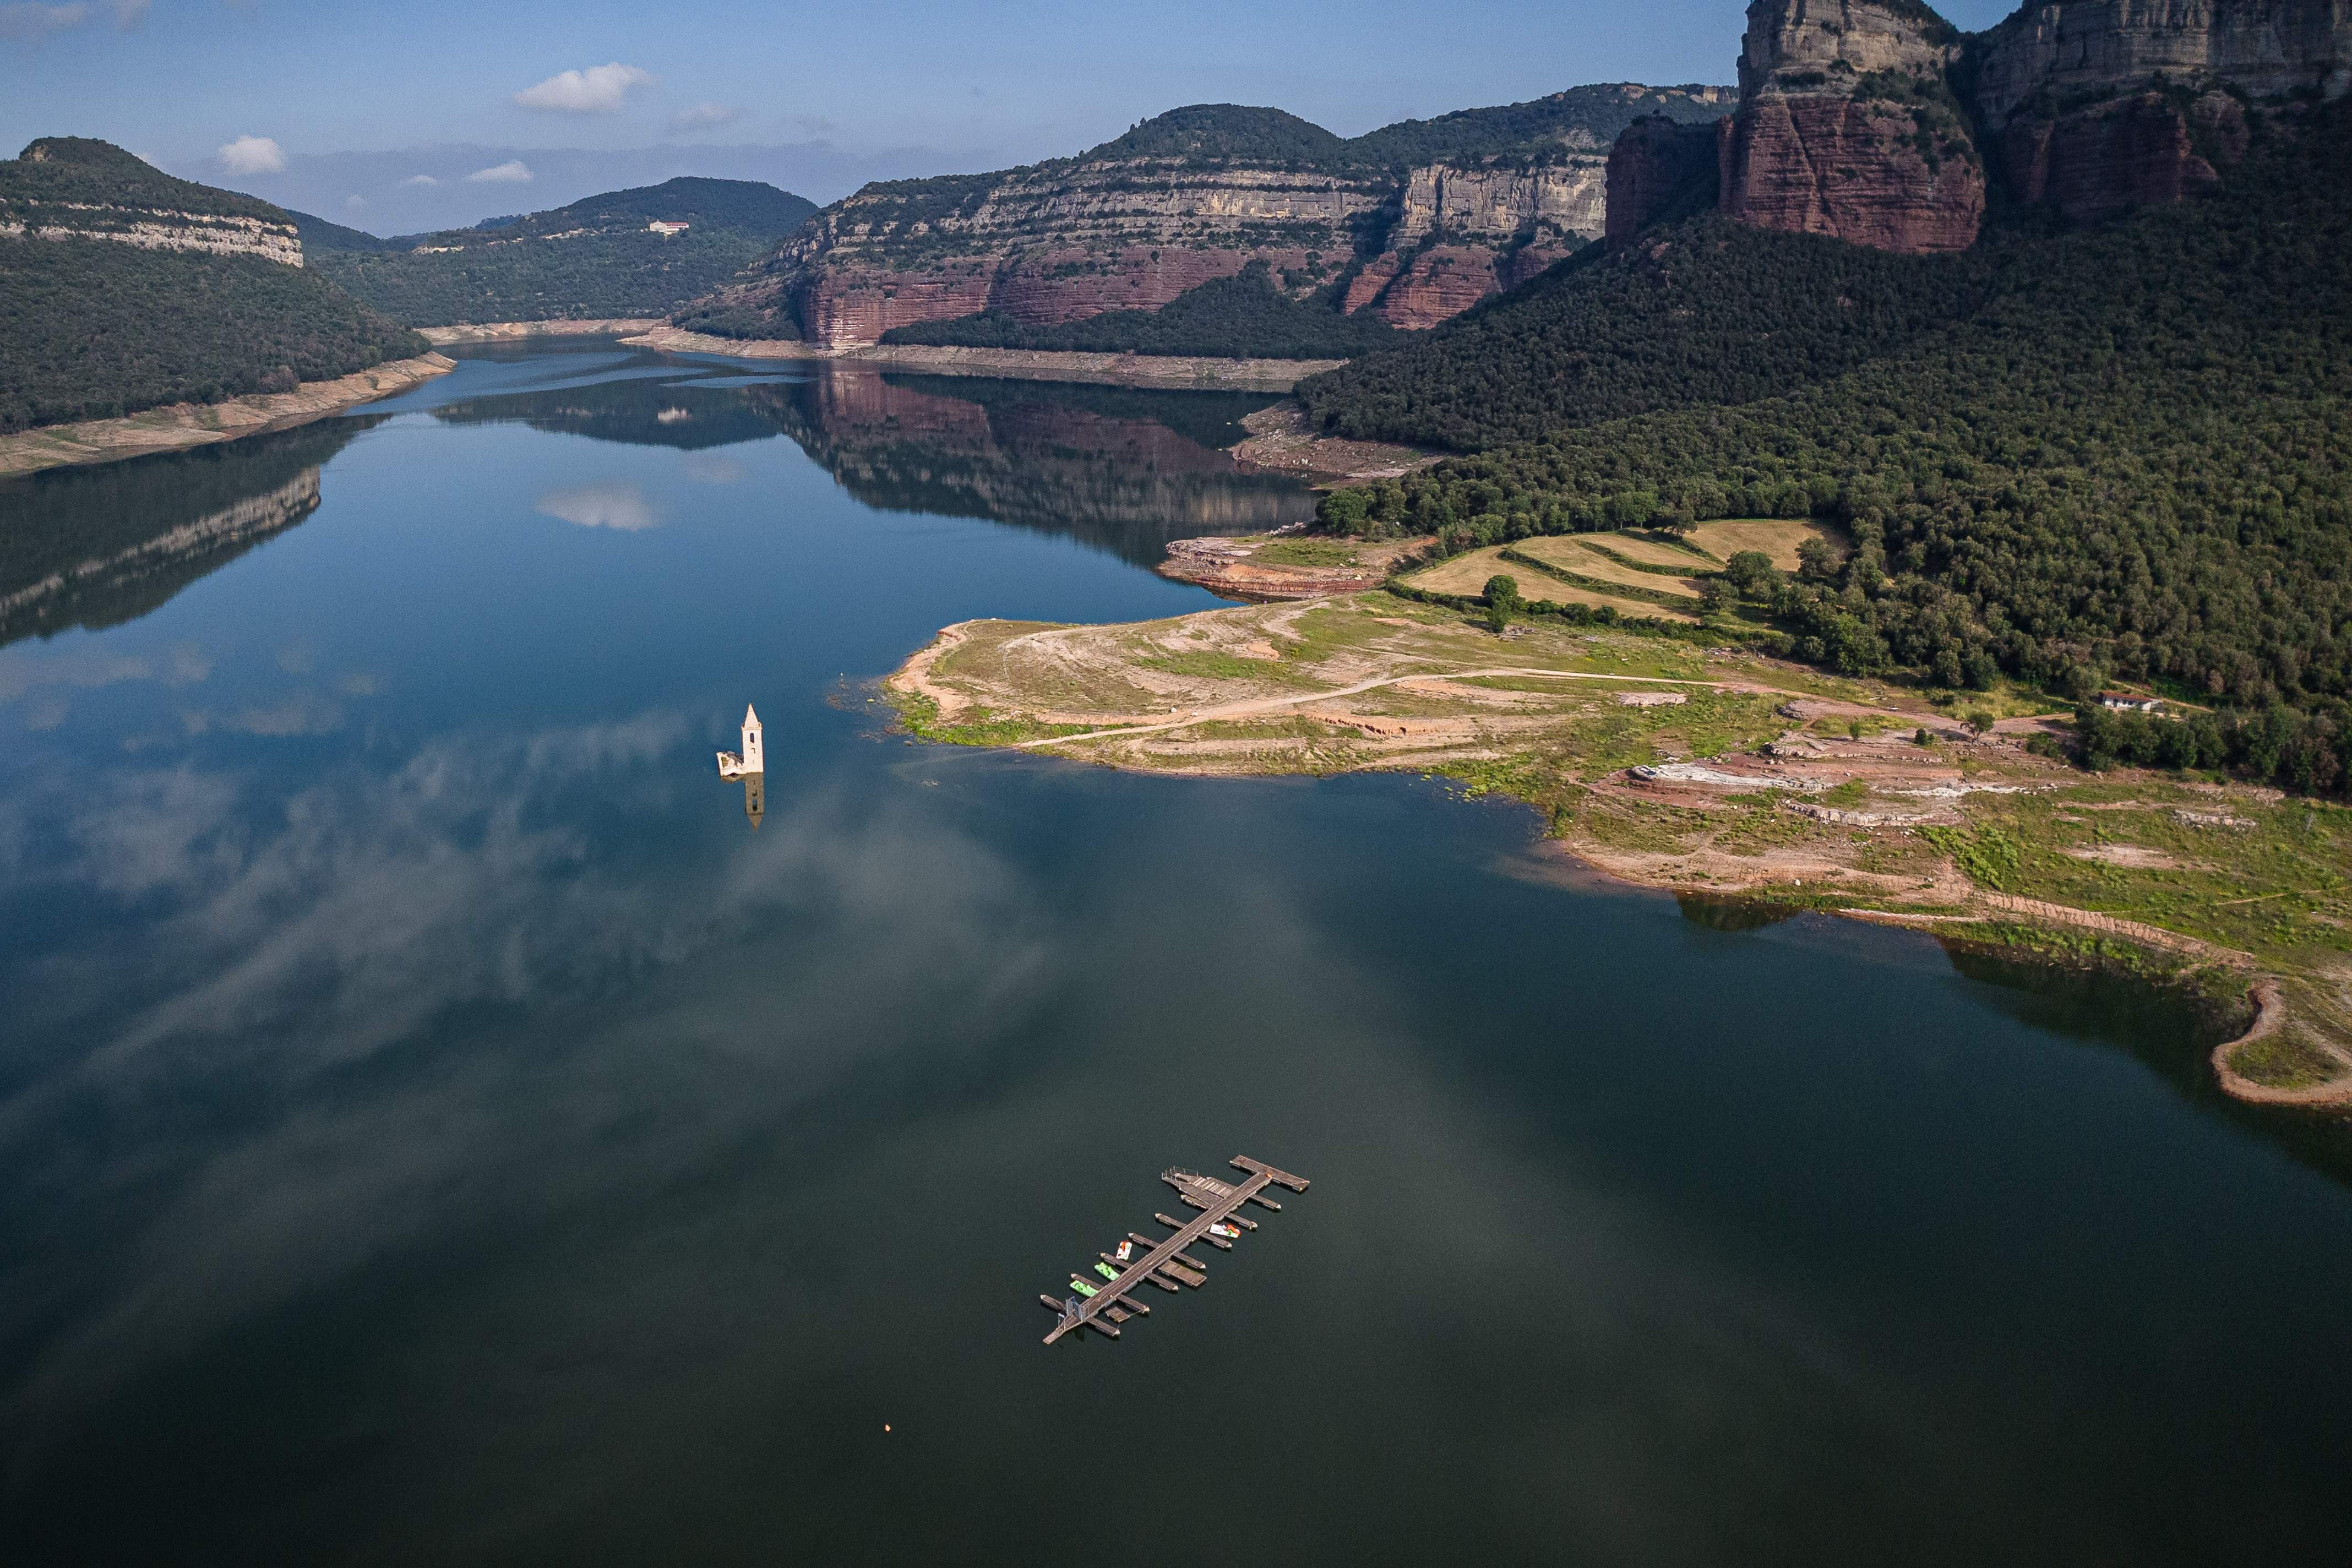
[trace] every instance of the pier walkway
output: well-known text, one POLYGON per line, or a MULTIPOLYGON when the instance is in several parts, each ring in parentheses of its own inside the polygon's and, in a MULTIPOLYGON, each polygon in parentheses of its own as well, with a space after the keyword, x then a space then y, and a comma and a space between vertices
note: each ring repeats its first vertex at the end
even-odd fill
POLYGON ((1192 1220, 1181 1224, 1165 1215, 1154 1215, 1160 1223, 1175 1226, 1174 1234, 1145 1253, 1089 1298, 1041 1296, 1042 1302, 1060 1314, 1055 1329, 1044 1338, 1046 1344, 1084 1327, 1111 1338, 1119 1337, 1118 1324, 1150 1311, 1129 1293, 1144 1282, 1172 1292, 1181 1285, 1197 1288, 1206 1280, 1206 1264, 1183 1249, 1203 1238, 1230 1251, 1230 1242, 1209 1235, 1210 1226, 1231 1219, 1238 1229, 1255 1230, 1256 1222, 1235 1214, 1250 1202, 1277 1213, 1281 1205, 1262 1195, 1268 1186, 1279 1184, 1299 1194, 1307 1190, 1308 1181, 1246 1157, 1235 1157, 1230 1165, 1249 1174, 1237 1185, 1173 1167, 1160 1178, 1175 1189, 1183 1204, 1201 1212, 1192 1220))

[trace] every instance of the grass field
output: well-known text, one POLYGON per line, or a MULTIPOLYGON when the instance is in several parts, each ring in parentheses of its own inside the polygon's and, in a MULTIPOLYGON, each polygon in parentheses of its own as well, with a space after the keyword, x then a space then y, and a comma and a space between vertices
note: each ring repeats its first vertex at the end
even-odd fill
POLYGON ((1821 538, 1842 555, 1846 552, 1846 542, 1831 528, 1809 521, 1790 520, 1748 519, 1711 521, 1699 524, 1685 535, 1692 543, 1726 563, 1733 553, 1756 550, 1769 557, 1773 565, 1783 571, 1794 571, 1799 564, 1797 550, 1806 538, 1821 538))
MULTIPOLYGON (((1604 539, 1612 549, 1619 543, 1618 536, 1560 535, 1528 538, 1511 547, 1518 552, 1576 575, 1695 600, 1699 597, 1699 584, 1691 578, 1645 571, 1612 557, 1589 542, 1604 539)), ((1682 565, 1696 566, 1700 563, 1683 552, 1682 565)), ((1657 546, 1648 546, 1661 554, 1668 552, 1657 546)), ((1647 541, 1632 541, 1633 544, 1649 545, 1647 541)))
MULTIPOLYGON (((1487 578, 1499 574, 1516 578, 1522 597, 1533 601, 1611 607, 1625 616, 1695 622, 1697 616, 1648 601, 1615 596, 1574 587, 1501 559, 1502 546, 1490 546, 1454 557, 1406 577, 1405 584, 1429 592, 1474 596, 1482 594, 1487 578)), ((1654 580, 1662 584, 1672 580, 1660 578, 1654 580)), ((1522 541, 1516 549, 1534 542, 1522 541)), ((1646 579, 1639 585, 1653 586, 1646 579)))
POLYGON ((1639 564, 1664 567, 1685 573, 1711 571, 1720 564, 1694 551, 1644 534, 1617 531, 1577 534, 1569 537, 1584 545, 1593 546, 1639 564))

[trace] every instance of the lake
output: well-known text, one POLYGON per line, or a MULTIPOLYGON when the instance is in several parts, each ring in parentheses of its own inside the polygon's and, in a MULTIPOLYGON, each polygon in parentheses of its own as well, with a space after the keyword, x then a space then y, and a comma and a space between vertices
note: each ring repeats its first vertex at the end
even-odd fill
POLYGON ((754 367, 571 341, 465 352, 458 371, 398 399, 275 437, 0 485, 0 1559, 11 1563, 1243 1562, 2337 1563, 2352 1522, 2352 1151, 2342 1122, 2255 1114, 2214 1094, 2196 1022, 2141 990, 1949 954, 1921 935, 1807 917, 1771 923, 1597 882, 1542 849, 1533 816, 1405 776, 1195 782, 908 743, 872 684, 942 625, 978 615, 1083 622, 1181 614, 1218 601, 1150 573, 1167 539, 1300 519, 1313 498, 1217 453, 1258 399, 754 367), (1040 1343, 1070 1273, 1177 1203, 1158 1174, 1247 1154, 1314 1183, 1112 1342, 1040 1343), (715 772, 749 702, 765 723, 764 816, 715 772))

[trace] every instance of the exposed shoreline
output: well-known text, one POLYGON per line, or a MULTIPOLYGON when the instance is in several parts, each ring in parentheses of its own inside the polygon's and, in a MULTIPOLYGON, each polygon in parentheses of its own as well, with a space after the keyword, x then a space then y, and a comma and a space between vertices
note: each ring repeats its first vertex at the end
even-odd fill
POLYGON ((1300 379, 1341 365, 1345 361, 1307 361, 1143 355, 1130 353, 1077 353, 922 345, 874 345, 861 348, 828 349, 792 341, 723 339, 662 326, 623 339, 633 346, 750 359, 866 363, 927 374, 1187 390, 1228 390, 1288 393, 1300 379))
POLYGON ((1239 359, 975 348, 932 345, 880 345, 832 349, 790 340, 737 340, 684 331, 657 318, 478 323, 418 329, 430 342, 439 344, 504 341, 545 335, 614 335, 629 346, 749 360, 869 364, 924 374, 1163 389, 1287 393, 1302 379, 1347 363, 1342 360, 1239 359))
MULTIPOLYGON (((2210 1053, 2217 1086, 2241 1101, 2339 1111, 2352 1105, 2352 1045, 2335 997, 2338 943, 2324 936, 2278 941, 2254 915, 2280 896, 2175 895, 2184 875, 2231 894, 2272 852, 2262 833, 2309 833, 2299 805, 2252 786, 2185 784, 2152 774, 2086 775, 2023 749, 2045 721, 2022 713, 1977 734, 1915 693, 1681 640, 1528 626, 1502 639, 1461 615, 1370 593, 1103 627, 963 621, 908 658, 883 684, 912 733, 926 740, 1039 752, 1131 771, 1225 777, 1395 770, 1443 775, 1545 813, 1549 850, 1611 880, 1682 894, 1744 898, 2016 949, 2054 963, 2111 966, 2193 989, 2255 1020, 2210 1053)), ((2333 929, 2344 916, 2331 900, 2310 917, 2333 929)))
POLYGON ((177 404, 117 418, 45 426, 0 437, 0 477, 12 477, 64 466, 101 463, 159 452, 174 451, 296 426, 407 389, 455 368, 455 362, 435 352, 421 356, 388 363, 334 380, 303 384, 290 393, 251 395, 210 405, 177 404))
POLYGON ((415 329, 436 346, 523 339, 537 336, 623 336, 647 331, 664 325, 662 318, 625 318, 617 319, 558 319, 545 321, 455 324, 415 329))

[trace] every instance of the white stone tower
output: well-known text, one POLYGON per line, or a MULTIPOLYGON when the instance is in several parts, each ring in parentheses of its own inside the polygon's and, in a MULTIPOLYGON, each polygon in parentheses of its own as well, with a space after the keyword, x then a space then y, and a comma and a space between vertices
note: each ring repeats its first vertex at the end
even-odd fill
POLYGON ((754 710, 748 704, 741 731, 742 752, 720 752, 717 753, 719 770, 721 777, 730 779, 763 773, 764 766, 761 726, 754 710))

